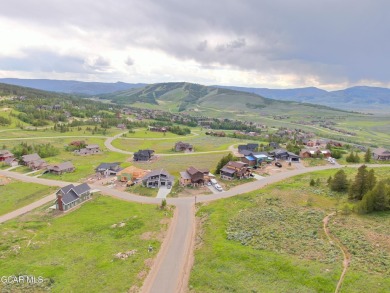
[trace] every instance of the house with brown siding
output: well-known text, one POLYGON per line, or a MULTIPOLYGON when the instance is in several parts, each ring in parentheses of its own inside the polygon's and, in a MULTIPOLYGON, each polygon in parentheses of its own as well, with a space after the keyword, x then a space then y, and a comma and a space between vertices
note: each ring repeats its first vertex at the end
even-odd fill
POLYGON ((57 175, 62 175, 60 174, 74 172, 75 168, 71 161, 67 161, 69 162, 65 162, 57 164, 49 165, 47 169, 50 173, 53 173, 57 175))
POLYGON ((373 159, 378 160, 390 160, 390 150, 382 148, 378 148, 374 150, 373 149, 372 155, 373 159))
POLYGON ((221 168, 220 173, 222 179, 228 180, 232 180, 236 178, 238 179, 247 178, 250 176, 251 172, 247 163, 236 161, 229 161, 226 165, 221 168))

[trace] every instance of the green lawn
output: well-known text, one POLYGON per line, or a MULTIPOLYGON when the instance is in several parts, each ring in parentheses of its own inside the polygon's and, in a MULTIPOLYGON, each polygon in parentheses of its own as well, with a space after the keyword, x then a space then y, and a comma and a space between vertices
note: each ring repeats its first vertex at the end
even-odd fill
POLYGON ((11 183, 5 185, 0 187, 0 216, 27 205, 44 197, 54 192, 58 188, 41 185, 33 183, 28 183, 12 180, 11 183))
POLYGON ((142 140, 133 140, 124 138, 120 138, 113 141, 112 145, 118 148, 129 151, 136 151, 140 149, 152 149, 159 153, 177 153, 173 151, 174 146, 177 141, 181 141, 186 142, 192 144, 196 152, 219 151, 228 150, 229 146, 236 144, 244 144, 251 141, 247 140, 242 140, 226 137, 221 137, 207 136, 203 133, 197 136, 178 136, 177 139, 170 139, 150 140, 146 139, 142 140))
POLYGON ((129 187, 125 190, 131 193, 140 194, 138 195, 152 197, 156 197, 159 189, 157 188, 149 188, 145 187, 141 184, 136 184, 136 185, 129 187))
MULTIPOLYGON (((171 214, 160 210, 154 205, 144 205, 132 203, 102 196, 95 196, 92 200, 85 203, 77 209, 63 215, 59 217, 48 211, 45 207, 6 223, 0 227, 1 234, 0 243, 0 270, 3 275, 30 275, 45 277, 44 288, 28 287, 35 292, 49 291, 54 292, 127 292, 132 286, 140 288, 143 279, 149 270, 150 259, 154 257, 160 248, 161 240, 160 233, 167 228, 166 224, 160 224, 163 219, 171 214), (135 254, 125 259, 117 259, 114 254, 127 252, 135 249, 135 254), (153 252, 148 252, 149 244, 154 248, 153 252), (148 231, 149 237, 140 236, 148 231), (125 223, 123 227, 115 226, 121 223, 125 223)), ((5 292, 16 292, 17 285, 7 286, 0 282, 0 291, 5 292)))
POLYGON ((162 168, 168 171, 171 175, 175 176, 178 180, 179 172, 184 171, 190 166, 193 166, 199 168, 209 168, 210 172, 214 172, 215 169, 218 162, 225 154, 223 153, 214 153, 212 154, 186 155, 180 156, 170 156, 160 157, 156 160, 152 162, 141 163, 137 162, 131 163, 136 167, 144 169, 158 169, 162 168))
MULTIPOLYGON (((200 205, 197 214, 202 223, 199 233, 194 265, 190 279, 190 287, 193 292, 333 292, 340 276, 342 266, 342 254, 336 246, 330 244, 322 229, 322 219, 328 214, 336 209, 341 209, 342 205, 347 202, 346 194, 331 193, 326 185, 326 180, 330 175, 334 175, 337 170, 328 170, 295 177, 257 191, 212 203, 200 205), (310 187, 309 182, 311 178, 315 179, 320 178, 320 187, 310 187)), ((331 219, 330 228, 352 252, 352 262, 343 285, 342 292, 356 292, 364 288, 364 292, 389 292, 390 288, 389 268, 390 250, 390 234, 388 228, 390 224, 390 213, 374 214, 367 216, 339 214, 331 219)), ((388 168, 374 169, 380 179, 388 175, 388 168)), ((352 168, 344 168, 351 179, 357 171, 352 168)))

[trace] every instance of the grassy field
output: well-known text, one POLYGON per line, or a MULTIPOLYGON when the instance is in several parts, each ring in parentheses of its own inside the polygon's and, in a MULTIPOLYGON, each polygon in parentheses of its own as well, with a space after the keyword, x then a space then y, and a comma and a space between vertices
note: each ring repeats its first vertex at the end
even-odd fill
POLYGON ((152 149, 159 153, 177 153, 173 149, 176 142, 181 141, 186 142, 192 144, 196 152, 217 151, 228 150, 229 146, 236 144, 244 144, 251 141, 242 140, 226 137, 219 137, 207 136, 202 133, 198 136, 194 136, 188 137, 184 136, 180 136, 176 139, 146 140, 133 140, 124 138, 120 138, 113 141, 112 145, 118 148, 129 151, 136 151, 139 149, 152 149))
MULTIPOLYGON (((85 129, 89 126, 82 126, 80 130, 76 127, 70 128, 73 130, 66 132, 62 133, 58 131, 54 131, 51 127, 45 127, 45 129, 37 128, 38 129, 32 128, 31 130, 21 129, 16 130, 12 131, 6 131, 2 133, 0 131, 0 144, 2 138, 5 144, 7 139, 25 138, 30 139, 44 137, 54 137, 60 136, 64 137, 71 136, 76 136, 80 137, 79 140, 85 139, 90 136, 93 137, 102 137, 102 136, 106 137, 113 136, 120 133, 123 133, 124 131, 120 129, 114 128, 107 129, 105 136, 104 134, 98 133, 92 134, 92 132, 85 129)), ((93 129, 90 125, 89 127, 93 129)))
POLYGON ((54 192, 58 188, 50 187, 33 183, 28 183, 12 180, 11 182, 3 186, 0 186, 0 216, 27 205, 50 194, 54 192))
MULTIPOLYGON (((0 253, 0 270, 3 275, 31 275, 44 277, 45 281, 42 286, 30 287, 28 292, 96 292, 127 292, 132 286, 140 287, 150 267, 151 260, 156 254, 160 246, 162 238, 162 231, 166 231, 166 218, 172 214, 159 210, 155 205, 142 205, 123 201, 102 196, 98 196, 77 209, 62 216, 56 216, 45 207, 8 222, 1 226, 0 253), (126 259, 117 259, 114 254, 134 251, 135 253, 126 259), (154 248, 153 252, 148 252, 149 244, 154 248)), ((17 285, 7 286, 0 282, 0 291, 5 292, 17 292, 17 285)))
POLYGON ((125 190, 131 193, 140 194, 138 195, 152 197, 156 197, 159 189, 157 188, 148 188, 141 185, 143 184, 136 184, 136 185, 129 187, 125 190))
MULTIPOLYGON (((208 204, 199 207, 197 214, 201 223, 193 269, 190 279, 190 287, 193 292, 333 292, 341 273, 342 255, 336 246, 330 244, 322 229, 322 219, 331 212, 342 207, 347 201, 346 194, 330 193, 325 180, 337 170, 329 170, 295 177, 284 182, 271 185, 261 190, 208 204), (309 183, 312 178, 322 180, 319 187, 310 187, 309 183)), ((390 234, 388 228, 390 221, 390 213, 365 216, 339 214, 331 220, 330 229, 352 252, 352 261, 343 286, 342 292, 388 292, 390 288, 390 279, 388 274, 390 251, 390 234)), ((378 177, 388 176, 388 168, 375 169, 378 177)), ((349 178, 354 176, 356 169, 345 168, 349 178)))
POLYGON ((185 155, 181 156, 172 156, 160 157, 156 160, 152 162, 141 163, 137 162, 131 163, 136 167, 144 169, 158 169, 162 168, 168 171, 172 175, 177 177, 181 171, 185 171, 189 166, 193 166, 199 168, 209 168, 210 172, 214 172, 216 166, 218 162, 225 154, 223 153, 215 153, 213 154, 185 155))

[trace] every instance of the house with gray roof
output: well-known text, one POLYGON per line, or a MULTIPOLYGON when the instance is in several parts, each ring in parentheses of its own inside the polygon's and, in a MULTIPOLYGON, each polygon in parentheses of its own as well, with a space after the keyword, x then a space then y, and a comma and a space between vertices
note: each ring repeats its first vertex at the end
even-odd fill
POLYGON ((90 199, 90 194, 91 189, 88 184, 84 183, 77 186, 75 186, 72 184, 66 186, 58 190, 56 194, 56 209, 62 211, 66 211, 73 207, 78 205, 87 200, 90 199))
POLYGON ((21 163, 26 166, 27 166, 33 170, 39 170, 47 168, 48 165, 46 161, 41 158, 37 153, 35 153, 33 154, 23 155, 21 159, 21 163))
POLYGON ((86 147, 79 150, 75 150, 74 153, 74 154, 79 155, 86 156, 84 155, 89 155, 100 154, 102 153, 100 149, 99 145, 95 144, 90 144, 92 145, 87 145, 86 147))
POLYGON ((152 188, 159 188, 162 186, 166 186, 164 187, 171 188, 174 184, 174 177, 168 173, 168 172, 163 169, 155 169, 157 170, 153 170, 142 178, 142 183, 145 187, 152 188))
POLYGON ((95 169, 96 173, 98 173, 106 177, 112 175, 116 176, 118 172, 122 170, 122 169, 119 162, 116 162, 112 163, 102 163, 95 169))
POLYGON ((74 171, 75 169, 74 165, 70 161, 66 161, 68 162, 65 162, 57 164, 49 165, 47 169, 48 171, 48 172, 60 175, 64 173, 69 173, 74 171))
POLYGON ((372 155, 373 159, 378 160, 390 160, 390 150, 382 148, 378 148, 374 150, 373 149, 372 155))
POLYGON ((154 150, 147 149, 145 150, 139 150, 139 151, 134 153, 133 158, 134 161, 149 161, 153 157, 154 151, 154 150))

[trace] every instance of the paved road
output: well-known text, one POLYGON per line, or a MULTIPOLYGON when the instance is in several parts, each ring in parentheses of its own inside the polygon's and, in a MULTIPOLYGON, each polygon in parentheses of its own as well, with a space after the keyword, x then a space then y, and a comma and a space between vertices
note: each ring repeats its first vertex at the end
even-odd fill
MULTIPOLYGON (((182 292, 186 290, 188 285, 187 281, 191 267, 190 262, 192 255, 193 240, 195 232, 194 198, 167 198, 167 204, 176 206, 175 217, 169 229, 170 233, 163 243, 162 248, 159 252, 154 266, 144 283, 143 292, 154 292, 163 293, 182 292)), ((265 186, 288 178, 297 175, 322 170, 340 168, 343 166, 335 165, 328 166, 312 167, 303 169, 299 169, 273 175, 258 181, 251 182, 235 187, 230 190, 214 194, 197 197, 197 202, 208 202, 241 194, 259 189, 265 186)), ((162 199, 144 197, 120 191, 102 186, 91 185, 92 188, 100 189, 105 194, 122 199, 141 203, 156 204, 160 204, 162 199)), ((53 186, 63 186, 70 183, 59 181, 30 177, 25 175, 7 171, 0 171, 0 174, 13 178, 28 182, 33 182, 53 186)), ((370 167, 390 167, 390 165, 367 165, 370 167)), ((359 165, 351 167, 358 167, 359 165)))

